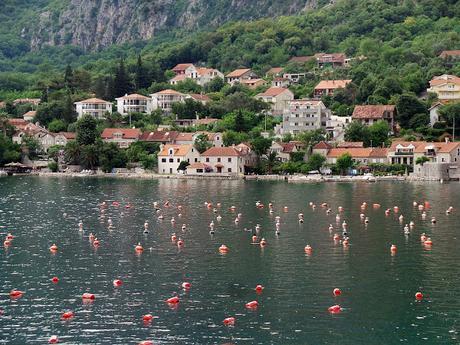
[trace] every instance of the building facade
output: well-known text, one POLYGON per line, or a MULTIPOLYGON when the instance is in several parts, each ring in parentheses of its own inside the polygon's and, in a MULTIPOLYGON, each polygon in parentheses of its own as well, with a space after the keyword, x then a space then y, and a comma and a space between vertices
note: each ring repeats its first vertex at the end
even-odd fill
POLYGON ((84 100, 75 103, 77 115, 79 119, 85 115, 89 115, 97 119, 104 119, 106 113, 112 113, 112 103, 101 99, 95 98, 92 98, 84 100))
POLYGON ((281 135, 290 134, 295 135, 307 131, 319 129, 326 129, 328 121, 330 120, 331 115, 331 111, 326 107, 322 101, 307 99, 301 99, 299 100, 293 100, 289 102, 288 109, 284 110, 282 125, 275 128, 275 132, 281 135))
POLYGON ((151 94, 153 110, 160 109, 166 113, 171 113, 172 109, 172 104, 179 102, 184 102, 186 95, 174 90, 168 89, 152 94, 151 94))
POLYGON ((117 111, 123 115, 127 115, 134 112, 141 113, 151 113, 153 110, 152 99, 148 97, 138 94, 129 94, 131 95, 126 94, 126 95, 122 97, 116 98, 117 104, 117 111))

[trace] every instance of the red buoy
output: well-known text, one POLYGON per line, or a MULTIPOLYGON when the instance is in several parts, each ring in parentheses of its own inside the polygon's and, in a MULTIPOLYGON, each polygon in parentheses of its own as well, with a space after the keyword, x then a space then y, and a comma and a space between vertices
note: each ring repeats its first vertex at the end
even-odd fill
POLYGON ((13 243, 9 240, 5 240, 3 243, 5 247, 8 247, 13 243))
POLYGON ((59 282, 59 278, 55 276, 56 277, 52 277, 51 280, 54 284, 57 284, 59 282))
POLYGON ((187 282, 183 282, 182 284, 182 288, 185 290, 189 290, 191 287, 191 283, 187 282))
POLYGON ((178 304, 180 300, 178 296, 174 296, 174 297, 169 298, 165 301, 169 304, 178 304))
POLYGON ((12 290, 9 295, 10 295, 10 298, 14 299, 18 299, 22 297, 24 293, 25 292, 23 292, 19 290, 12 290))
POLYGON ((334 288, 333 292, 334 296, 340 296, 342 292, 341 291, 339 288, 334 288))
POLYGON ((135 246, 135 251, 139 253, 142 252, 143 252, 144 249, 140 244, 139 242, 138 245, 135 246))
POLYGON ((229 249, 226 245, 222 244, 219 248, 219 252, 222 253, 228 253, 229 251, 229 249))
POLYGON ((261 293, 263 291, 264 287, 262 285, 258 284, 255 288, 255 291, 259 293, 261 293))
POLYGON ((57 252, 58 250, 58 248, 56 244, 54 244, 49 248, 51 252, 57 252))
POLYGON ((91 293, 85 293, 82 295, 82 299, 87 300, 95 300, 95 295, 91 293))
POLYGON ((233 317, 228 317, 223 320, 223 324, 227 326, 234 326, 235 324, 235 318, 233 317))
POLYGON ((312 251, 312 247, 310 245, 306 245, 304 249, 305 253, 310 254, 312 251))
POLYGON ((255 301, 251 301, 245 304, 245 307, 248 309, 256 309, 258 306, 258 302, 254 300, 255 301))
POLYGON ((179 247, 183 247, 184 245, 184 241, 181 239, 180 238, 177 242, 177 246, 179 247))
POLYGON ((153 320, 153 315, 149 314, 145 314, 147 315, 143 315, 143 321, 145 322, 149 322, 153 320))
POLYGON ((153 341, 147 340, 143 341, 142 341, 138 344, 141 345, 154 345, 153 341))
POLYGON ((341 309, 340 305, 336 305, 329 307, 328 310, 330 313, 335 314, 340 313, 342 311, 342 307, 341 309))
POLYGON ((416 300, 422 300, 423 298, 423 294, 420 292, 416 292, 415 296, 416 300))
POLYGON ((14 236, 10 233, 8 233, 6 237, 6 240, 12 241, 14 238, 14 236))
POLYGON ((390 248, 390 250, 393 254, 394 253, 398 250, 397 249, 396 245, 392 244, 390 248))
POLYGON ((59 341, 58 337, 55 335, 53 335, 49 338, 48 343, 51 344, 57 344, 59 341))
POLYGON ((122 286, 123 283, 122 280, 118 279, 115 279, 113 282, 114 287, 118 287, 122 286))
POLYGON ((62 315, 62 319, 66 320, 70 320, 71 319, 74 317, 74 313, 71 311, 67 311, 69 312, 64 312, 62 315))

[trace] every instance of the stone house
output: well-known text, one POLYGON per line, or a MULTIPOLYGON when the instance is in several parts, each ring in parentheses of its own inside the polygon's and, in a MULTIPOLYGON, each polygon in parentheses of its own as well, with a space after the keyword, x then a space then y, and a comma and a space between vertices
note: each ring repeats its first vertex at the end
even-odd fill
POLYGON ((199 162, 200 155, 198 151, 190 144, 186 145, 180 145, 166 144, 168 145, 163 145, 158 155, 158 172, 161 174, 176 174, 181 173, 177 170, 182 160, 191 164, 199 162))
POLYGON ((250 69, 236 69, 225 76, 227 83, 231 84, 232 85, 236 83, 240 83, 244 80, 255 79, 259 77, 250 69))
POLYGON ((271 108, 271 114, 276 116, 278 115, 282 115, 289 106, 290 101, 294 100, 294 95, 289 89, 285 88, 275 87, 271 87, 264 92, 254 96, 258 99, 270 104, 271 108))
POLYGON ((314 97, 316 98, 320 98, 323 96, 331 95, 332 96, 337 89, 344 88, 350 83, 353 81, 351 80, 321 80, 316 86, 314 90, 314 97))
POLYGON ((129 129, 123 128, 105 128, 101 135, 102 141, 110 143, 112 142, 117 144, 121 148, 127 148, 133 143, 139 140, 141 133, 140 129, 130 128, 129 129))
POLYGON ((396 129, 396 124, 395 120, 396 114, 396 107, 393 105, 357 105, 354 109, 352 116, 352 121, 357 121, 367 126, 369 126, 380 120, 387 121, 391 132, 394 133, 396 129))

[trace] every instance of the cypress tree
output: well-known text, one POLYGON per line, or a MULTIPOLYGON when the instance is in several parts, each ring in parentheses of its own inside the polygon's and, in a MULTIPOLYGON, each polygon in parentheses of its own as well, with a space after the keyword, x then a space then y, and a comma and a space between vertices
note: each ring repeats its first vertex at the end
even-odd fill
POLYGON ((137 63, 136 67, 135 76, 135 85, 137 90, 148 87, 148 78, 146 69, 144 68, 142 60, 141 55, 138 55, 137 63))
POLYGON ((115 74, 114 83, 114 96, 117 97, 123 96, 128 93, 131 92, 131 86, 128 73, 127 73, 123 59, 121 59, 119 65, 115 74))

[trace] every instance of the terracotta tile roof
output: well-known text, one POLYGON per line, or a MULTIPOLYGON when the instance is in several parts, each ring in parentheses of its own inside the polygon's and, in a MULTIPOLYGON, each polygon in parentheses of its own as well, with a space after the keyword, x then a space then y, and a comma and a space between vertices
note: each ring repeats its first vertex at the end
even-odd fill
POLYGON ((29 123, 29 122, 23 119, 13 118, 12 119, 8 119, 8 123, 12 126, 16 128, 17 130, 21 130, 25 128, 29 123))
POLYGON ((184 71, 189 67, 193 66, 193 64, 191 63, 180 63, 182 64, 178 64, 171 70, 175 72, 178 71, 184 71))
POLYGON ((295 100, 291 100, 289 103, 290 106, 295 105, 311 105, 316 106, 323 102, 321 100, 309 99, 297 99, 295 100))
POLYGON ((444 74, 446 75, 437 76, 433 78, 430 82, 430 86, 436 86, 448 83, 460 84, 460 77, 459 77, 452 75, 448 75, 444 74))
POLYGON ((370 157, 375 158, 386 158, 388 153, 388 149, 386 148, 373 148, 370 154, 370 157))
POLYGON ((211 167, 207 164, 199 162, 194 162, 196 163, 193 163, 188 166, 187 165, 187 169, 203 169, 203 170, 207 168, 209 168, 211 167))
POLYGON ((373 148, 331 148, 327 155, 328 158, 337 158, 341 156, 346 153, 348 153, 354 158, 366 158, 370 157, 371 152, 373 148))
POLYGON ((289 63, 304 63, 309 61, 315 58, 315 56, 299 56, 295 57, 292 57, 289 61, 289 63))
POLYGON ((281 147, 282 145, 283 150, 282 152, 286 153, 290 153, 295 152, 294 149, 296 149, 296 144, 291 142, 287 143, 279 143, 281 147))
POLYGON ((342 53, 329 53, 331 54, 325 53, 321 53, 315 55, 319 63, 335 62, 344 63, 345 58, 346 60, 346 55, 342 53))
POLYGON ((283 72, 284 70, 284 68, 282 67, 274 67, 270 69, 269 69, 266 74, 269 75, 275 75, 283 72))
POLYGON ((250 85, 260 83, 262 84, 266 82, 264 80, 259 78, 254 78, 256 79, 249 79, 241 80, 241 84, 246 84, 250 85))
POLYGON ((176 156, 183 156, 187 155, 189 151, 193 148, 193 145, 189 144, 181 145, 174 145, 166 144, 168 145, 164 145, 163 149, 161 151, 158 155, 159 156, 170 156, 169 154, 169 150, 173 148, 173 155, 176 156))
POLYGON ((105 128, 100 136, 104 139, 112 139, 116 133, 121 133, 123 139, 137 139, 141 136, 141 131, 139 129, 133 128, 128 129, 122 128, 105 128))
POLYGON ((75 139, 76 137, 76 133, 74 132, 60 132, 56 134, 61 135, 65 137, 66 139, 71 140, 75 139))
POLYGON ((198 125, 208 125, 216 122, 220 120, 213 118, 202 118, 204 119, 199 119, 195 120, 195 124, 198 125))
POLYGON ((277 87, 271 87, 264 92, 257 95, 257 96, 262 97, 275 97, 287 91, 290 92, 289 89, 285 88, 277 87))
POLYGON ((394 113, 395 109, 395 105, 357 105, 354 109, 352 116, 353 119, 380 119, 384 118, 386 112, 390 113, 394 113))
POLYGON ((428 149, 435 149, 436 152, 441 153, 449 153, 456 149, 460 147, 460 142, 447 142, 449 143, 443 142, 424 142, 424 144, 421 144, 416 147, 414 151, 416 153, 423 153, 428 149))
POLYGON ((199 67, 201 68, 197 68, 197 72, 198 76, 203 76, 211 73, 215 71, 218 71, 213 68, 199 67))
POLYGON ((23 114, 23 117, 33 117, 35 116, 37 112, 33 110, 29 111, 23 114))
POLYGON ((173 78, 169 80, 172 81, 176 81, 178 82, 186 80, 188 78, 187 75, 183 74, 177 74, 177 75, 173 77, 173 78))
POLYGON ((398 146, 407 147, 410 145, 414 146, 414 148, 425 145, 428 143, 424 141, 408 141, 398 140, 394 140, 391 145, 389 149, 389 152, 393 152, 396 151, 397 147, 398 146))
POLYGON ((153 94, 155 95, 159 94, 164 95, 162 94, 169 95, 185 95, 177 91, 170 89, 166 89, 161 91, 160 91, 156 93, 153 94))
POLYGON ((442 143, 442 145, 440 145, 439 152, 440 153, 449 153, 456 149, 460 148, 460 142, 451 142, 447 143, 442 143))
POLYGON ((140 94, 131 94, 123 96, 115 99, 119 100, 117 99, 135 100, 139 99, 146 100, 150 99, 150 98, 140 94))
POLYGON ((331 149, 332 147, 331 145, 324 141, 320 141, 320 142, 313 146, 313 149, 331 149))
POLYGON ((456 57, 460 57, 460 50, 445 50, 440 53, 439 57, 444 58, 448 57, 449 56, 456 57))
POLYGON ((184 141, 193 142, 193 138, 195 133, 187 132, 181 132, 183 133, 178 133, 178 134, 175 139, 175 141, 184 141))
POLYGON ((237 78, 242 76, 248 72, 252 71, 250 70, 252 69, 236 69, 225 76, 228 78, 232 77, 237 78))
POLYGON ((140 140, 142 141, 155 142, 173 142, 178 135, 180 133, 176 131, 153 131, 151 132, 145 132, 140 136, 140 140))
POLYGON ((315 90, 318 89, 330 89, 345 88, 347 84, 348 84, 353 81, 351 80, 323 80, 319 82, 315 88, 315 90))
POLYGON ((364 147, 364 143, 362 142, 342 142, 337 145, 337 148, 362 148, 364 147))
POLYGON ((188 95, 194 99, 194 100, 204 102, 209 102, 211 100, 207 95, 201 94, 190 94, 188 95))
POLYGON ((75 104, 80 103, 99 104, 105 104, 112 103, 98 98, 90 98, 88 99, 82 100, 78 102, 75 102, 75 104))
POLYGON ((211 157, 209 156, 215 157, 222 156, 226 157, 231 156, 239 156, 239 152, 233 147, 211 147, 203 153, 200 155, 211 157))

